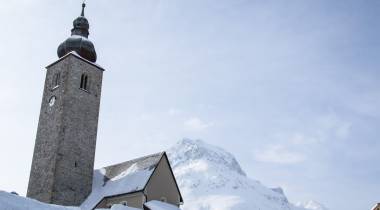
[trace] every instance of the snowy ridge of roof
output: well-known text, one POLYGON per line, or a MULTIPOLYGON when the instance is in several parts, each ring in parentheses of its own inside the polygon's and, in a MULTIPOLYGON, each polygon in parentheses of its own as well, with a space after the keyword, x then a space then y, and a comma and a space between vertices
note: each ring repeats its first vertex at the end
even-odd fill
POLYGON ((102 169, 105 169, 105 177, 110 180, 113 180, 118 177, 121 178, 120 176, 124 174, 124 176, 129 175, 124 173, 128 172, 130 173, 137 172, 143 170, 154 168, 157 164, 163 154, 162 152, 146 156, 131 160, 121 163, 105 167, 102 169))
POLYGON ((372 210, 376 210, 376 208, 380 206, 380 203, 378 203, 374 205, 371 209, 372 210))
POLYGON ((161 158, 164 153, 158 153, 143 157, 117 164, 105 167, 94 171, 93 184, 92 191, 86 200, 82 203, 81 208, 85 210, 89 210, 94 208, 103 198, 116 195, 131 193, 143 190, 161 158))

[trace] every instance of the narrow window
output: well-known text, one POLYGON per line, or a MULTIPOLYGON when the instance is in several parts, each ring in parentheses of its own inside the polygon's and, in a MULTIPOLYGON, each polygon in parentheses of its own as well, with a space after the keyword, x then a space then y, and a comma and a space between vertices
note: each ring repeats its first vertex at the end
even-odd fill
POLYGON ((56 73, 53 78, 53 80, 52 84, 53 88, 55 88, 59 86, 60 84, 60 73, 56 73))
POLYGON ((75 160, 74 166, 75 164, 75 169, 78 165, 76 161, 75 160))
POLYGON ((84 86, 83 87, 84 83, 84 79, 85 75, 83 73, 81 76, 81 80, 80 87, 82 90, 84 86))
POLYGON ((87 90, 89 89, 87 89, 88 81, 88 76, 86 75, 84 79, 84 89, 87 90))
POLYGON ((83 75, 82 73, 81 78, 80 88, 84 90, 88 90, 88 76, 84 74, 83 75))

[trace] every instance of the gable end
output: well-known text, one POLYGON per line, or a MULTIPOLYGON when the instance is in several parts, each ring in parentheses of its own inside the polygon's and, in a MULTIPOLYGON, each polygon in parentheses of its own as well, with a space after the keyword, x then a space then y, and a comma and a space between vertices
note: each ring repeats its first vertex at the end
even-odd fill
POLYGON ((144 187, 144 191, 146 191, 150 183, 151 185, 152 179, 152 177, 154 177, 158 170, 157 169, 162 163, 163 165, 163 161, 168 165, 169 173, 173 181, 177 192, 179 196, 179 205, 183 204, 183 198, 182 196, 175 177, 170 163, 167 155, 166 152, 163 152, 163 153, 160 160, 159 161, 154 171, 148 180, 146 185, 144 187))

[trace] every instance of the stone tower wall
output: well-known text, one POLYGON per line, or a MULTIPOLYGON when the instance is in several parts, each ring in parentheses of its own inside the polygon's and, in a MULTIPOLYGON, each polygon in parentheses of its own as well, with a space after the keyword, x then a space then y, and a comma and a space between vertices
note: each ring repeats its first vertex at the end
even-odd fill
POLYGON ((98 120, 103 70, 93 65, 74 55, 70 54, 47 68, 47 72, 39 122, 35 147, 27 196, 44 202, 62 205, 69 205, 76 206, 80 205, 91 192, 97 131, 98 120), (80 89, 81 77, 84 72, 88 77, 88 91, 80 89), (57 72, 60 72, 60 86, 52 90, 52 83, 57 72), (49 106, 49 100, 55 95, 56 99, 54 106, 49 106))

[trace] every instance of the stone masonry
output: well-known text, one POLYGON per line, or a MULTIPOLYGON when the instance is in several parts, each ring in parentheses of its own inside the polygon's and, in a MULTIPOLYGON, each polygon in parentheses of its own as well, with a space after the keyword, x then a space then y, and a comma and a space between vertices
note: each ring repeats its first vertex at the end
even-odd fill
POLYGON ((92 186, 94 162, 101 91, 102 83, 103 69, 73 53, 69 53, 54 63, 47 67, 47 71, 40 114, 31 171, 28 189, 27 196, 43 202, 69 206, 77 206, 81 204, 91 192, 92 186), (87 90, 81 89, 80 87, 82 75, 87 75, 87 90), (56 82, 57 74, 59 74, 59 85, 55 86, 56 82))

